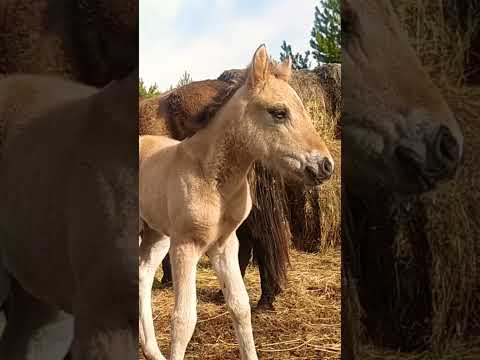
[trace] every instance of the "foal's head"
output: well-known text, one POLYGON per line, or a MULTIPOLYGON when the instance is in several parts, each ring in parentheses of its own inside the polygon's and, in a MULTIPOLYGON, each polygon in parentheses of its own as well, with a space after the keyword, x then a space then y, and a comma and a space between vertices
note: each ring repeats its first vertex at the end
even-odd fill
POLYGON ((288 83, 292 71, 290 58, 277 66, 270 59, 263 44, 256 51, 248 71, 247 79, 240 96, 246 103, 241 121, 241 126, 248 130, 243 134, 248 137, 248 142, 256 157, 261 159, 265 165, 279 171, 286 176, 298 179, 309 185, 318 185, 332 175, 334 164, 332 157, 325 144, 315 130, 310 117, 298 95, 288 83))

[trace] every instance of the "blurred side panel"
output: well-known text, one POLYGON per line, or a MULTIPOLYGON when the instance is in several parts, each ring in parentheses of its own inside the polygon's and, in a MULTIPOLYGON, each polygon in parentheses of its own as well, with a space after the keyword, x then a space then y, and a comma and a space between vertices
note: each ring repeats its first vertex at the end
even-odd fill
POLYGON ((385 1, 369 0, 344 0, 342 5, 343 107, 342 122, 343 145, 342 150, 342 249, 343 275, 342 342, 344 359, 419 358, 423 356, 442 359, 454 356, 473 359, 480 356, 479 340, 480 328, 478 320, 480 279, 478 168, 474 160, 478 145, 478 117, 480 113, 480 95, 478 77, 479 4, 475 1, 445 1, 439 2, 400 0, 385 1))
POLYGON ((58 0, 20 1, 0 2, 0 199, 0 306, 1 312, 0 359, 136 359, 138 338, 138 35, 138 1, 88 0, 64 1, 58 0))

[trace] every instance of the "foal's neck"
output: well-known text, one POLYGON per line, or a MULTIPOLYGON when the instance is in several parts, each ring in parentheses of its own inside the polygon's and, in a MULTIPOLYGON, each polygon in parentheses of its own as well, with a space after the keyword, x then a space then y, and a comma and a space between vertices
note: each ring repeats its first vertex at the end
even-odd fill
POLYGON ((241 185, 245 184, 247 174, 253 163, 254 157, 249 149, 248 140, 239 130, 244 124, 239 123, 247 103, 241 100, 241 96, 233 95, 235 96, 222 107, 207 127, 199 131, 191 138, 182 143, 182 147, 193 157, 200 167, 205 180, 216 186, 219 191, 225 196, 235 192, 241 185))

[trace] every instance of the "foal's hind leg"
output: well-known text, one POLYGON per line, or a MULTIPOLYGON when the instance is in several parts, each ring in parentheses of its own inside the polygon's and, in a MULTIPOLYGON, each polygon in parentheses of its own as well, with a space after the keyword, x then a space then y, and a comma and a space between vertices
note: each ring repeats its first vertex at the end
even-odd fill
POLYGON ((227 306, 233 318, 234 325, 240 347, 241 360, 256 360, 257 356, 254 343, 251 320, 251 312, 248 295, 241 275, 238 258, 239 243, 236 234, 232 233, 228 240, 221 246, 215 246, 210 249, 208 253, 209 257, 220 282, 223 291, 227 306))
POLYGON ((161 353, 156 339, 152 314, 151 295, 151 291, 156 271, 163 259, 168 253, 170 242, 169 238, 161 235, 150 229, 145 229, 142 236, 142 241, 140 245, 139 276, 139 331, 140 343, 145 356, 149 360, 156 360, 165 359, 161 353))

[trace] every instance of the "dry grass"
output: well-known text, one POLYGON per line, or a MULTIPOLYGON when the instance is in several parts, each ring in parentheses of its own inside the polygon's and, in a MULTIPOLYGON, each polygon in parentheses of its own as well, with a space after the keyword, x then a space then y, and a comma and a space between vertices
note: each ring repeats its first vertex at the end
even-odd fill
MULTIPOLYGON (((274 359, 278 360, 297 359, 318 359, 329 360, 340 359, 340 249, 331 249, 322 254, 308 254, 292 250, 291 255, 292 268, 289 273, 287 289, 277 298, 275 312, 253 313, 252 320, 257 350, 260 359, 274 359)), ((202 259, 197 271, 198 311, 198 323, 193 337, 188 347, 186 359, 208 359, 235 360, 239 359, 239 349, 235 339, 232 322, 224 304, 217 300, 218 282, 206 259, 202 259)), ((169 354, 170 332, 170 321, 174 300, 173 290, 155 288, 153 294, 153 310, 158 341, 164 354, 169 354)), ((250 298, 252 304, 257 302, 260 296, 260 289, 258 269, 254 267, 249 267, 245 279, 250 298)), ((156 279, 162 278, 159 272, 156 279)))
POLYGON ((359 356, 359 360, 476 360, 480 359, 480 341, 473 341, 470 343, 454 343, 450 344, 449 348, 441 354, 437 353, 433 353, 430 351, 421 351, 413 353, 408 353, 389 350, 382 350, 371 347, 367 347, 359 356))

